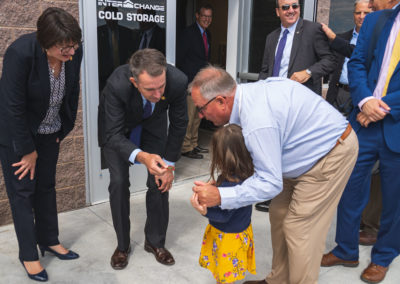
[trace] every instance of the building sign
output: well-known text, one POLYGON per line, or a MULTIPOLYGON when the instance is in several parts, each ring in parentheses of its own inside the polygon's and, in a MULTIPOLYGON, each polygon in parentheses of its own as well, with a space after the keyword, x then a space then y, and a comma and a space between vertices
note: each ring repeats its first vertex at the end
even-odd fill
POLYGON ((142 0, 138 1, 122 0, 93 0, 97 2, 97 28, 98 50, 99 90, 101 92, 105 85, 107 79, 116 67, 127 63, 131 55, 139 49, 148 48, 154 48, 159 50, 165 54, 165 48, 166 38, 165 34, 166 16, 166 0, 142 0))

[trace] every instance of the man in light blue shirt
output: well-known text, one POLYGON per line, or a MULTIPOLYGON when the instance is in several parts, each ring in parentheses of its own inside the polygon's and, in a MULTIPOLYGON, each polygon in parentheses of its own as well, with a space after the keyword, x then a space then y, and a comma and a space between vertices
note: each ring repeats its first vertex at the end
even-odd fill
POLYGON ((246 145, 252 156, 255 168, 255 174, 236 187, 218 188, 212 185, 196 181, 193 189, 202 205, 207 207, 218 205, 223 209, 239 208, 260 201, 274 198, 270 208, 272 243, 274 250, 272 271, 267 278, 268 283, 317 283, 320 263, 328 230, 340 197, 356 161, 358 149, 357 138, 345 118, 322 98, 297 82, 283 78, 272 78, 254 83, 238 85, 225 70, 209 66, 198 73, 189 87, 200 115, 218 125, 233 123, 242 127, 246 145))

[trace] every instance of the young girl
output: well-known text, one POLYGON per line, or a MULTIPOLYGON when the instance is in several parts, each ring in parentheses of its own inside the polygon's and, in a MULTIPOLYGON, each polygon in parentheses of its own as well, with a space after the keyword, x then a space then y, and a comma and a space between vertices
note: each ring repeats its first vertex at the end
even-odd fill
MULTIPOLYGON (((203 239, 199 262, 201 266, 210 270, 218 283, 231 283, 244 278, 246 270, 254 274, 256 273, 253 236, 251 221, 252 206, 251 205, 237 209, 229 210, 222 210, 219 206, 208 208, 199 204, 197 195, 195 192, 191 199, 192 206, 203 215, 209 219, 209 224, 205 231, 203 239)), ((250 154, 245 146, 244 140, 241 129, 238 125, 231 124, 216 131, 212 138, 211 182, 220 187, 235 186, 252 175, 254 171, 254 168, 250 154), (217 179, 213 178, 215 173, 218 175, 217 179)))

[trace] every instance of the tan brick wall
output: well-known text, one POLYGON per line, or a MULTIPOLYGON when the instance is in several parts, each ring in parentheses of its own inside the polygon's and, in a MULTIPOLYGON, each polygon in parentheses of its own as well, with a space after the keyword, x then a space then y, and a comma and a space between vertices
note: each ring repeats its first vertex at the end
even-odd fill
MULTIPOLYGON (((86 203, 85 198, 85 180, 84 149, 82 119, 82 105, 80 100, 76 123, 75 127, 68 137, 63 140, 61 144, 61 150, 57 169, 56 184, 58 212, 84 207, 86 203)), ((36 0, 0 0, 0 70, 2 70, 3 57, 7 47, 22 34, 28 33, 36 30, 36 22, 38 17, 47 7, 54 6, 60 7, 68 11, 79 20, 79 9, 78 0, 62 0, 58 1, 36 0)), ((2 171, 0 169, 0 226, 12 222, 2 171)))
POLYGON ((331 0, 318 0, 317 13, 317 22, 324 23, 328 25, 329 23, 329 16, 330 6, 331 0))

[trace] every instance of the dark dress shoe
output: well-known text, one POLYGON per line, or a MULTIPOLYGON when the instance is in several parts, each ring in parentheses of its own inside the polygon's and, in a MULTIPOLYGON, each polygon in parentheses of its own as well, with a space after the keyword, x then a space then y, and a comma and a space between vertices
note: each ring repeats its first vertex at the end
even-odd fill
POLYGON ((48 275, 45 269, 36 274, 30 274, 27 270, 25 266, 23 261, 20 258, 20 261, 26 272, 28 277, 33 280, 41 282, 45 282, 48 281, 48 275))
POLYGON ((242 284, 268 284, 265 279, 263 280, 258 280, 260 281, 254 280, 256 281, 247 281, 242 284))
POLYGON ((358 260, 356 261, 344 260, 337 257, 331 252, 324 255, 323 256, 321 262, 321 266, 324 267, 329 267, 333 266, 342 265, 346 267, 356 267, 359 265, 359 261, 358 260))
POLYGON ((193 159, 202 159, 203 157, 204 156, 198 153, 193 150, 191 151, 187 151, 189 152, 182 153, 182 157, 183 156, 193 159))
POLYGON ((125 251, 120 251, 117 246, 111 258, 111 265, 113 269, 118 270, 124 269, 127 266, 128 262, 128 257, 131 250, 131 246, 129 246, 129 248, 125 251))
POLYGON ((360 231, 359 238, 359 244, 365 246, 371 246, 375 244, 377 240, 377 236, 375 234, 371 234, 364 231, 360 231))
POLYGON ((209 153, 209 150, 205 148, 198 146, 197 146, 192 150, 198 153, 209 153))
POLYGON ((47 246, 43 246, 39 245, 39 248, 43 258, 44 256, 46 251, 51 253, 53 254, 61 260, 70 260, 79 258, 79 255, 73 251, 71 250, 67 251, 69 252, 65 254, 61 254, 59 253, 47 246))
POLYGON ((153 253, 157 261, 165 265, 171 265, 175 264, 175 261, 172 255, 167 249, 163 248, 157 248, 152 246, 149 242, 145 241, 144 247, 145 251, 150 252, 148 253, 153 253))
POLYGON ((382 281, 385 277, 386 274, 388 270, 388 267, 381 266, 373 263, 370 263, 368 267, 365 269, 361 275, 361 280, 362 280, 367 283, 378 283, 382 281))
POLYGON ((256 210, 264 212, 269 212, 269 208, 271 201, 272 200, 268 200, 263 202, 257 203, 256 202, 255 208, 256 210))

